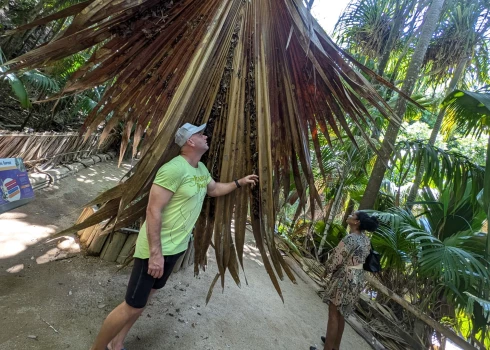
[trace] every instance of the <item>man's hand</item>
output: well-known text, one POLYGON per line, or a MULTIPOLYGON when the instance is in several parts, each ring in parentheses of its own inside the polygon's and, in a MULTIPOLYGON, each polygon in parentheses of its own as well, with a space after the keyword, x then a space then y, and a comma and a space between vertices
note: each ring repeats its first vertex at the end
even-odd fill
POLYGON ((162 277, 164 272, 164 257, 161 255, 151 255, 149 259, 148 266, 148 274, 157 279, 162 277))
POLYGON ((237 186, 236 182, 234 181, 227 183, 223 183, 215 182, 212 178, 207 187, 207 194, 212 197, 217 197, 225 195, 237 189, 237 187, 240 187, 251 184, 252 189, 258 182, 258 176, 253 174, 237 180, 239 186, 237 186))
POLYGON ((250 185, 253 189, 258 182, 258 176, 254 174, 252 174, 244 177, 238 180, 240 186, 244 186, 250 184, 250 185))

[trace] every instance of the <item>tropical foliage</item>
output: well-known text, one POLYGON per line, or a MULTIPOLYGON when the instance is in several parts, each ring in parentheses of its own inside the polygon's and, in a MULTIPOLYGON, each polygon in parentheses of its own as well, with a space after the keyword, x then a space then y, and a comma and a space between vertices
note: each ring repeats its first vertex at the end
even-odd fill
MULTIPOLYGON (((224 182, 251 172, 259 174, 260 186, 252 191, 241 191, 237 196, 206 200, 196 231, 196 273, 207 265, 206 254, 210 246, 215 250, 219 270, 208 296, 219 279, 224 287, 226 270, 239 284, 246 224, 250 222, 267 271, 280 296, 279 278, 293 275, 274 244, 278 235, 295 254, 324 263, 330 251, 346 233, 345 217, 359 207, 372 210, 384 224, 371 238, 376 249, 381 252, 384 269, 379 278, 384 285, 430 317, 443 323, 481 349, 490 347, 489 295, 490 245, 488 230, 490 191, 490 131, 489 62, 490 4, 488 0, 352 0, 337 24, 334 43, 309 13, 313 1, 290 0, 130 1, 100 0, 74 1, 48 1, 24 0, 9 8, 2 45, 1 78, 23 106, 46 116, 42 120, 26 119, 24 124, 36 128, 79 128, 82 133, 100 132, 102 141, 115 130, 121 134, 120 162, 126 155, 141 155, 133 177, 90 202, 103 208, 72 231, 109 219, 107 231, 131 224, 144 215, 151 180, 159 166, 178 152, 170 139, 183 122, 207 123, 210 151, 204 160, 214 178, 224 182)), ((424 349, 431 346, 435 328, 423 324, 381 293, 369 293, 390 314, 411 341, 424 349)), ((387 348, 402 348, 409 343, 395 343, 384 335, 378 335, 387 348)))

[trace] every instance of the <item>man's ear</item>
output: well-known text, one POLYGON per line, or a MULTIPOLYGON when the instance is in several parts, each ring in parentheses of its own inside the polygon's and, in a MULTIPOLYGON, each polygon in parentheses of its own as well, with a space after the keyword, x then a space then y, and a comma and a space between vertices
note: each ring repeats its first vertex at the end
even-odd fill
POLYGON ((195 145, 195 144, 191 138, 190 138, 186 141, 190 146, 194 147, 195 145))

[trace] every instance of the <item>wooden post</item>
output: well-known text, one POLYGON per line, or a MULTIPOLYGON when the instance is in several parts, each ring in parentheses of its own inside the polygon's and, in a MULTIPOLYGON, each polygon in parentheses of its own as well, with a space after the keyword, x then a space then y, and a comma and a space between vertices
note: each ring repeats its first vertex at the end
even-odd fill
MULTIPOLYGON (((91 216, 94 212, 93 207, 87 208, 88 207, 84 208, 81 214, 76 223, 80 223, 88 217, 91 216)), ((79 230, 79 234, 80 236, 80 232, 79 230)))
POLYGON ((101 235, 101 233, 99 229, 97 233, 90 243, 87 248, 87 255, 92 255, 96 256, 100 254, 108 235, 107 234, 101 235))
POLYGON ((476 348, 461 338, 451 330, 430 317, 426 315, 407 302, 407 301, 390 290, 369 273, 366 273, 366 280, 375 288, 380 292, 384 294, 389 297, 400 305, 406 310, 413 314, 416 317, 431 327, 435 330, 442 334, 452 341, 461 348, 465 350, 476 350, 476 348))
POLYGON ((191 262, 191 256, 194 256, 194 248, 193 241, 191 241, 185 255, 182 267, 184 269, 188 267, 191 262))
MULTIPOLYGON (((88 245, 90 242, 87 243, 92 236, 92 233, 96 226, 92 226, 87 228, 83 230, 78 231, 77 233, 79 237, 80 243, 88 245)), ((84 208, 82 212, 77 221, 77 224, 81 222, 87 218, 92 215, 98 210, 96 206, 93 206, 88 208, 88 207, 84 208)))
POLYGON ((177 273, 180 269, 182 265, 184 258, 186 254, 184 254, 180 256, 175 265, 173 269, 173 273, 177 273))
POLYGON ((88 247, 100 232, 100 224, 93 226, 89 236, 88 237, 84 243, 85 243, 85 247, 88 247))
POLYGON ((122 264, 123 264, 130 255, 131 251, 134 246, 135 245, 138 234, 132 233, 134 234, 128 234, 128 237, 116 261, 117 263, 122 264))
POLYGON ((121 251, 128 236, 127 234, 116 231, 111 238, 112 239, 107 239, 101 257, 104 260, 111 262, 115 262, 119 255, 121 251))
POLYGON ((95 225, 82 230, 84 231, 78 231, 82 233, 81 234, 79 240, 80 238, 80 243, 81 243, 86 246, 86 245, 90 244, 89 240, 93 239, 92 232, 97 229, 97 225, 95 225))

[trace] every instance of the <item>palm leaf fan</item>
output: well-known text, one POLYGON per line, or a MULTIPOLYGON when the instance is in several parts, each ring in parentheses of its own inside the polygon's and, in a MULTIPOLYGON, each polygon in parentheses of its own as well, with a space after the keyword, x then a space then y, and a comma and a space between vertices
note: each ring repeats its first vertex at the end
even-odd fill
MULTIPOLYGON (((484 93, 474 92, 459 90, 455 90, 446 97, 442 104, 445 107, 447 107, 445 120, 443 126, 443 131, 446 135, 450 134, 452 130, 456 129, 460 131, 465 135, 472 134, 479 138, 482 134, 488 136, 487 155, 485 169, 488 170, 490 166, 490 93, 484 93)), ((490 219, 490 172, 485 170, 483 197, 484 208, 490 219)))
MULTIPOLYGON (((443 132, 448 134, 455 128, 459 130, 465 135, 473 134, 478 137, 484 134, 488 137, 483 191, 477 196, 487 216, 487 223, 490 218, 490 170, 490 139, 490 93, 472 92, 459 90, 455 90, 447 96, 443 102, 443 106, 447 107, 445 122, 443 126, 443 132)), ((490 267, 490 237, 487 233, 485 257, 487 261, 487 268, 490 267)), ((485 297, 489 297, 488 291, 485 291, 485 297)))
POLYGON ((459 90, 455 90, 446 97, 442 104, 443 107, 447 107, 447 115, 443 127, 443 131, 447 134, 454 129, 461 130, 465 135, 474 134, 477 138, 482 134, 488 134, 490 130, 490 94, 459 90))
MULTIPOLYGON (((214 246, 221 282, 223 287, 226 270, 240 284, 239 265, 243 268, 246 216, 250 212, 254 237, 273 285, 282 298, 278 278, 283 279, 284 272, 294 282, 293 276, 274 244, 274 230, 278 206, 278 193, 293 178, 301 198, 309 197, 312 212, 320 199, 314 184, 308 134, 340 135, 341 128, 354 141, 351 129, 354 124, 370 144, 369 137, 362 131, 374 124, 365 103, 374 105, 384 117, 395 119, 389 107, 362 75, 352 69, 351 63, 361 66, 337 47, 319 26, 300 0, 207 0, 144 0, 138 1, 94 0, 66 10, 65 15, 74 17, 71 24, 54 40, 8 62, 12 71, 49 65, 78 52, 94 47, 91 58, 71 76, 60 95, 74 94, 107 83, 104 94, 87 118, 81 132, 87 136, 103 124, 102 142, 117 124, 124 123, 120 162, 126 152, 130 139, 133 139, 133 155, 140 149, 142 156, 128 180, 102 194, 87 205, 100 204, 101 208, 95 215, 63 232, 73 232, 110 218, 106 230, 116 230, 144 216, 152 180, 159 167, 179 152, 172 140, 177 128, 185 122, 196 124, 206 123, 210 150, 204 160, 214 179, 225 182, 249 173, 259 174, 260 184, 255 190, 244 189, 228 196, 206 200, 195 230, 196 273, 207 264, 206 255, 210 245, 214 246)), ((54 13, 51 18, 61 18, 54 13)))

